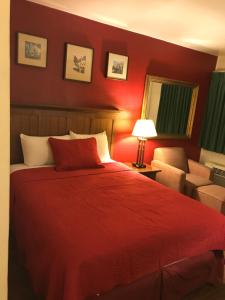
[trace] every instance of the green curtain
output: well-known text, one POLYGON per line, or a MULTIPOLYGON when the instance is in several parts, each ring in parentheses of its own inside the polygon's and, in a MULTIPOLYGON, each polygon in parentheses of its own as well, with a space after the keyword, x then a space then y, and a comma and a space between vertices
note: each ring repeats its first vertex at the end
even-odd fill
POLYGON ((187 124, 189 113, 192 95, 192 87, 182 85, 166 84, 162 84, 160 99, 160 103, 157 117, 156 128, 158 133, 174 134, 185 135, 186 133, 187 124))
POLYGON ((200 142, 201 147, 206 149, 212 151, 225 154, 225 73, 219 72, 213 72, 212 75, 211 82, 209 90, 208 100, 205 113, 200 142))

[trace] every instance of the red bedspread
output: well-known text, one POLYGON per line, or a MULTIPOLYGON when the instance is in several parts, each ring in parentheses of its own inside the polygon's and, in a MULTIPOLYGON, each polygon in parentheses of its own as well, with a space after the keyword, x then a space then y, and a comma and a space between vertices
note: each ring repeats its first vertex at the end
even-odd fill
POLYGON ((191 199, 169 189, 141 175, 131 171, 120 164, 111 163, 105 165, 104 169, 81 170, 65 172, 55 172, 53 168, 30 169, 14 172, 11 176, 11 205, 12 223, 18 246, 23 255, 26 266, 30 274, 35 292, 48 300, 82 300, 89 296, 107 291, 118 285, 127 284, 157 270, 162 266, 183 258, 198 255, 208 250, 225 249, 225 217, 211 209, 191 199))

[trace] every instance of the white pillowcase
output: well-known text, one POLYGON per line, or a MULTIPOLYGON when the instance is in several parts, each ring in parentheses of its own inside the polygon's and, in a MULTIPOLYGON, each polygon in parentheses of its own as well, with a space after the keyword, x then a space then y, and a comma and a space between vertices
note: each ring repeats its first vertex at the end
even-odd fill
POLYGON ((102 163, 112 162, 110 161, 112 161, 110 157, 109 151, 108 144, 107 136, 105 131, 97 134, 77 134, 71 131, 70 132, 71 139, 85 139, 93 137, 96 139, 97 145, 97 149, 99 157, 102 163))
MULTIPOLYGON (((48 141, 49 137, 49 136, 42 137, 36 136, 29 136, 24 134, 20 134, 20 137, 21 141, 24 160, 24 164, 28 166, 33 166, 50 165, 54 164, 54 161, 51 149, 48 141)), ((66 135, 62 136, 53 136, 54 138, 68 140, 70 139, 70 135, 66 135)))

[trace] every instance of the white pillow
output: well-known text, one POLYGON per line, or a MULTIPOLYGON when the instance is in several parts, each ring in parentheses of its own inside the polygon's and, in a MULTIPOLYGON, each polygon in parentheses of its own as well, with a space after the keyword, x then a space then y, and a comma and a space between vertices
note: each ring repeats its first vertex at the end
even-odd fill
POLYGON ((102 163, 111 162, 111 160, 109 152, 107 136, 105 131, 100 133, 94 134, 77 134, 71 131, 70 132, 71 139, 85 139, 93 137, 96 139, 97 145, 97 149, 99 157, 102 163))
MULTIPOLYGON (((51 148, 48 141, 49 136, 42 137, 36 136, 29 136, 24 134, 20 134, 20 137, 21 141, 24 160, 24 164, 28 166, 50 165, 54 164, 54 161, 52 153, 51 148)), ((65 135, 63 136, 54 136, 52 137, 60 139, 69 140, 70 139, 70 135, 65 135)))

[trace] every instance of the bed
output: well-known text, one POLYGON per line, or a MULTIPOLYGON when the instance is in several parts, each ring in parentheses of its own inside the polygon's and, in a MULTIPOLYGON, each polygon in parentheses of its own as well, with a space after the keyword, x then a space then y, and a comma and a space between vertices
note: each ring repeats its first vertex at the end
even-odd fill
MULTIPOLYGON (((11 225, 20 257, 29 273, 35 293, 40 299, 53 300, 100 300, 130 299, 139 300, 150 299, 180 299, 190 291, 206 283, 217 283, 222 281, 224 261, 222 251, 225 247, 225 219, 222 215, 143 176, 132 171, 121 163, 107 162, 100 168, 56 172, 54 166, 16 170, 11 176, 11 225)), ((49 117, 56 122, 64 120, 63 130, 56 132, 54 128, 60 128, 54 124, 50 132, 45 132, 41 135, 49 135, 65 134, 68 129, 71 125, 67 118, 73 118, 75 114, 70 111, 16 106, 12 110, 12 151, 13 163, 20 163, 19 152, 18 133, 37 134, 31 121, 35 119, 37 128, 48 128, 42 124, 51 124, 49 117)), ((106 114, 78 111, 75 116, 84 124, 98 124, 97 129, 87 125, 88 133, 107 129, 111 140, 115 131, 118 113, 106 114)))

